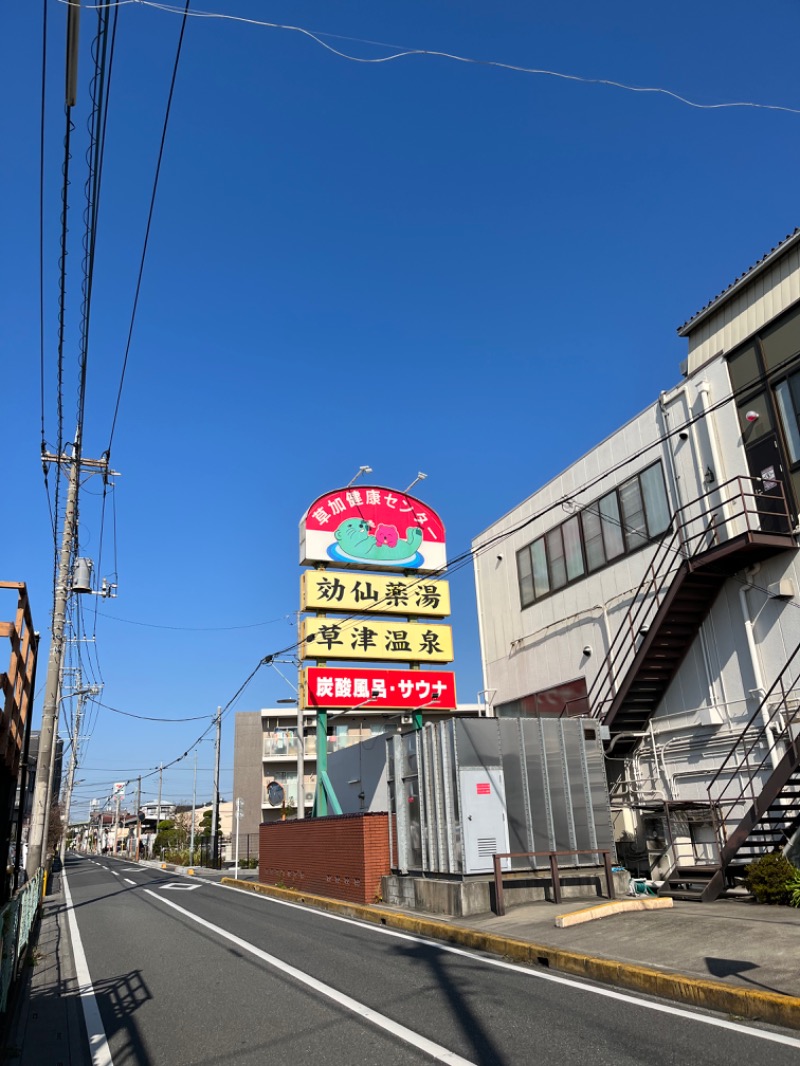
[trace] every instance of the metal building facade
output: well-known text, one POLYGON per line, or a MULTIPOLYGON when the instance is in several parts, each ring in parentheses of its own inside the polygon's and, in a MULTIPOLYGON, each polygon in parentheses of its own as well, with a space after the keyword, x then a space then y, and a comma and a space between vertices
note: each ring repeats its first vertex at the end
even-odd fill
MULTIPOLYGON (((614 849, 603 753, 597 724, 588 720, 544 718, 456 719, 426 726, 423 730, 388 739, 389 808, 394 815, 396 868, 402 873, 414 872, 462 876, 491 872, 495 853, 520 852, 583 851, 581 855, 560 860, 564 867, 596 864, 600 859, 593 849, 614 849)), ((514 858, 505 864, 509 869, 548 868, 547 857, 514 858)))

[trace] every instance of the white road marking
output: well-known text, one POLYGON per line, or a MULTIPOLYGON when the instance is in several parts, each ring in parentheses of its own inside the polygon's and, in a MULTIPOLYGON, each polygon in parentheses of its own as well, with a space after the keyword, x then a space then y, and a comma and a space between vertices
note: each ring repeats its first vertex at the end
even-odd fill
POLYGON ((123 878, 128 884, 133 885, 135 886, 137 883, 131 879, 129 878, 123 878))
POLYGON ((442 951, 461 956, 501 969, 511 970, 529 977, 564 985, 605 997, 618 1000, 659 1012, 730 1030, 760 1039, 800 1048, 800 1039, 747 1026, 721 1018, 695 1013, 689 1010, 641 998, 632 993, 625 993, 588 984, 580 980, 531 969, 520 965, 481 955, 440 942, 339 915, 227 885, 219 884, 221 888, 242 893, 266 902, 301 910, 307 914, 313 913, 321 917, 353 925, 391 937, 435 947, 442 951))
POLYGON ((220 927, 211 923, 149 889, 144 891, 189 919, 206 928, 289 976, 387 1032, 424 1052, 437 1061, 458 1066, 476 1066, 472 1062, 433 1042, 339 991, 271 955, 220 927))
POLYGON ((161 889, 181 891, 191 891, 200 887, 200 885, 192 883, 193 884, 187 884, 173 882, 160 886, 161 889))
POLYGON ((92 1062, 92 1066, 113 1066, 113 1062, 92 984, 74 910, 65 871, 62 875, 67 911, 67 916, 71 939, 78 987, 88 1036, 92 1062))

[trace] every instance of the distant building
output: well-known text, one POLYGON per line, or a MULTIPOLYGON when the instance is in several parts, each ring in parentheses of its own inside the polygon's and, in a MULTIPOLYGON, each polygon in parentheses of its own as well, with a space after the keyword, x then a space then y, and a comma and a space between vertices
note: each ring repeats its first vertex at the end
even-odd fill
MULTIPOLYGON (((234 759, 234 797, 244 800, 244 812, 240 827, 240 833, 256 833, 261 822, 278 820, 287 815, 293 817, 297 808, 297 709, 278 708, 235 714, 234 759)), ((327 745, 329 756, 359 744, 376 740, 381 743, 387 731, 395 732, 402 727, 407 716, 363 709, 351 713, 331 715, 327 745)), ((304 776, 303 799, 307 813, 311 812, 316 785, 316 716, 312 711, 304 714, 304 776)), ((424 721, 436 721, 453 713, 429 708, 423 712, 424 721)), ((484 709, 476 705, 461 705, 457 713, 477 715, 484 709)))

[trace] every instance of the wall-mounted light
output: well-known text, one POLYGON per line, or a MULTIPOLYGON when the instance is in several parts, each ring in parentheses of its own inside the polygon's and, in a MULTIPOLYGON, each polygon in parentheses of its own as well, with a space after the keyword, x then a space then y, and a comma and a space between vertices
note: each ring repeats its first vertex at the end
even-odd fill
POLYGON ((689 439, 689 432, 686 430, 684 430, 679 432, 678 436, 681 441, 685 441, 689 439))
POLYGON ((746 412, 745 417, 746 421, 751 424, 758 420, 760 416, 758 412, 754 410, 750 410, 746 412))

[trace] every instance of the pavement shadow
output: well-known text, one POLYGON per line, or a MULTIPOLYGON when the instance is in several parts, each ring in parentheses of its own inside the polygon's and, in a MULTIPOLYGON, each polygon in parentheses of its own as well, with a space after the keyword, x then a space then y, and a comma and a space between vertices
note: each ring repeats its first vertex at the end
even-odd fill
POLYGON ((146 1050, 133 1016, 135 1012, 153 997, 143 979, 140 970, 133 970, 104 980, 93 982, 93 991, 101 1014, 108 1044, 113 1047, 113 1066, 152 1066, 152 1061, 146 1050))
POLYGON ((759 965, 749 961, 710 957, 706 957, 705 960, 708 971, 712 976, 722 979, 737 977, 742 981, 759 989, 780 994, 785 994, 785 990, 764 984, 749 977, 745 976, 745 972, 760 969, 759 965))
POLYGON ((428 970, 435 987, 443 993, 450 1005, 452 1017, 462 1031, 467 1044, 471 1049, 466 1056, 477 1066, 511 1066, 508 1059, 503 1055, 482 1023, 480 1016, 471 1006, 464 994, 454 983, 451 976, 443 966, 444 954, 438 947, 421 944, 394 948, 396 953, 413 960, 428 970))

